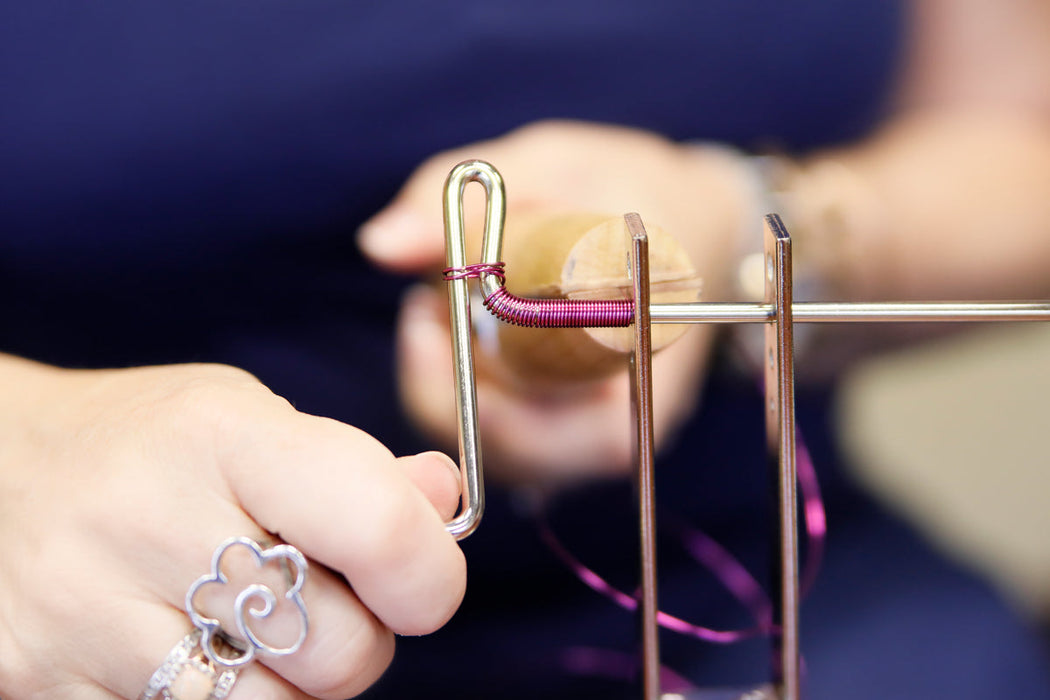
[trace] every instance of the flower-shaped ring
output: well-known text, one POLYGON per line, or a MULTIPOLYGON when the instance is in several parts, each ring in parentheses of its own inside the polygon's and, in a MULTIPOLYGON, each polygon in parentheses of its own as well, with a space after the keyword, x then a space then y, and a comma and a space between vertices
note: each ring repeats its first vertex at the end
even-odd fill
POLYGON ((290 655, 299 650, 304 642, 308 631, 308 617, 302 593, 308 567, 307 559, 299 550, 289 544, 281 544, 265 549, 252 539, 245 537, 234 537, 223 542, 213 553, 210 573, 200 577, 188 589, 185 601, 186 610, 192 622, 201 632, 200 646, 205 654, 213 663, 228 668, 244 666, 252 661, 257 652, 278 656, 290 655), (253 583, 242 588, 234 598, 232 615, 237 631, 236 636, 223 629, 218 619, 206 616, 197 610, 194 599, 200 589, 209 584, 226 585, 230 581, 222 569, 222 558, 233 547, 247 548, 260 572, 268 564, 277 563, 285 570, 289 586, 282 596, 293 605, 299 619, 299 633, 295 642, 289 646, 280 647, 266 644, 249 625, 249 616, 257 620, 269 617, 278 605, 278 594, 269 586, 262 583, 253 583), (241 655, 225 656, 215 650, 216 635, 239 650, 241 655))

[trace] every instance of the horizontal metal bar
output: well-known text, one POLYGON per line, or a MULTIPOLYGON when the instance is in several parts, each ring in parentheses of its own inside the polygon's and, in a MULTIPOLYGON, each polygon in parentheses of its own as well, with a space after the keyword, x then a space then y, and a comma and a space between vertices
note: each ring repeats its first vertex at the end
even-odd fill
MULTIPOLYGON (((1050 321, 1050 303, 984 302, 883 302, 876 303, 827 302, 795 302, 792 307, 793 320, 797 323, 915 322, 1050 321)), ((774 308, 771 304, 753 303, 700 302, 679 304, 655 304, 650 307, 651 323, 756 323, 771 322, 774 318, 774 308)))

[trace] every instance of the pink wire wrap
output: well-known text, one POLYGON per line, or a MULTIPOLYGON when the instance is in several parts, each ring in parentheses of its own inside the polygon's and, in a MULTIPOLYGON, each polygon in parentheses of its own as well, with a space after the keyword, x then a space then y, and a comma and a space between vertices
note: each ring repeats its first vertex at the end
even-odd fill
POLYGON ((442 272, 446 281, 472 278, 491 273, 499 278, 501 286, 484 300, 484 306, 499 319, 507 324, 536 328, 626 327, 632 324, 634 317, 634 300, 577 300, 555 299, 530 299, 519 297, 507 291, 503 283, 505 279, 504 262, 474 264, 459 268, 447 268, 442 272))
POLYGON ((447 267, 442 270, 443 280, 448 281, 476 278, 480 278, 481 274, 492 274, 498 277, 502 284, 505 280, 505 263, 501 262, 495 263, 478 263, 465 266, 461 268, 447 267))

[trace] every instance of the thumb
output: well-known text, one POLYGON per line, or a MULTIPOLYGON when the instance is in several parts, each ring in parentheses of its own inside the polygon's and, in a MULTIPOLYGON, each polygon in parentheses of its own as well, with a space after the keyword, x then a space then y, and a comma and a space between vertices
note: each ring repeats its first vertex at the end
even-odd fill
MULTIPOLYGON (((375 264, 392 272, 415 273, 441 266, 445 259, 443 230, 440 209, 434 206, 429 215, 420 211, 409 198, 399 197, 361 226, 357 236, 357 243, 363 254, 375 264)), ((432 198, 439 202, 439 189, 434 189, 432 198)))
POLYGON ((445 522, 451 521, 458 508, 461 489, 460 472, 453 460, 441 452, 431 451, 411 456, 398 458, 397 462, 407 477, 427 498, 445 522))
MULTIPOLYGON (((452 168, 465 159, 478 157, 478 152, 491 150, 481 145, 475 145, 434 155, 421 164, 407 179, 393 201, 360 227, 357 240, 362 253, 378 266, 392 272, 405 273, 421 273, 444 265, 444 234, 441 196, 443 184, 452 168)), ((481 188, 468 188, 464 195, 465 217, 469 228, 482 221, 485 204, 481 188)))

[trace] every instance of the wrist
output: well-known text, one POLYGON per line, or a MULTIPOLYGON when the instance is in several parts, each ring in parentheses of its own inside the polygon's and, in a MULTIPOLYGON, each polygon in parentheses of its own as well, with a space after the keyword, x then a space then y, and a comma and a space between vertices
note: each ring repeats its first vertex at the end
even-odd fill
POLYGON ((781 217, 792 239, 793 249, 795 298, 801 300, 839 300, 868 297, 870 289, 870 245, 885 230, 884 209, 876 191, 846 160, 825 154, 806 160, 797 160, 781 155, 767 154, 753 155, 723 144, 703 142, 694 146, 705 160, 718 159, 723 162, 722 173, 733 173, 728 177, 739 196, 733 204, 739 213, 733 249, 734 269, 732 283, 735 300, 758 301, 764 297, 763 218, 773 212, 781 217))
MULTIPOLYGON (((724 267, 718 272, 725 281, 726 301, 760 301, 764 295, 763 220, 765 215, 777 211, 777 205, 760 159, 730 145, 714 142, 696 142, 690 146, 697 160, 714 170, 715 176, 705 183, 705 206, 719 208, 723 213, 720 230, 704 232, 706 236, 718 235, 722 250, 718 259, 724 267)), ((713 300, 709 294, 704 295, 709 300, 713 300)))
MULTIPOLYGON (((765 297, 764 217, 772 212, 780 216, 791 236, 793 253, 793 296, 796 301, 866 298, 869 286, 865 254, 861 246, 878 235, 882 227, 882 211, 875 192, 842 161, 824 156, 806 161, 796 161, 780 155, 753 155, 718 144, 697 144, 704 158, 720 157, 727 163, 722 175, 732 181, 739 195, 735 205, 739 212, 736 236, 727 247, 726 261, 730 269, 732 301, 762 301, 765 297)), ((747 325, 736 328, 733 336, 747 366, 762 358, 763 335, 761 327, 747 325)), ((816 326, 806 325, 796 328, 796 351, 809 353, 822 335, 816 326)))
POLYGON ((884 211, 875 190, 844 160, 823 155, 802 162, 776 155, 756 157, 756 161, 774 204, 792 238, 796 297, 801 300, 842 300, 867 298, 871 295, 868 269, 873 261, 864 259, 869 253, 866 243, 877 238, 884 227, 884 211))

